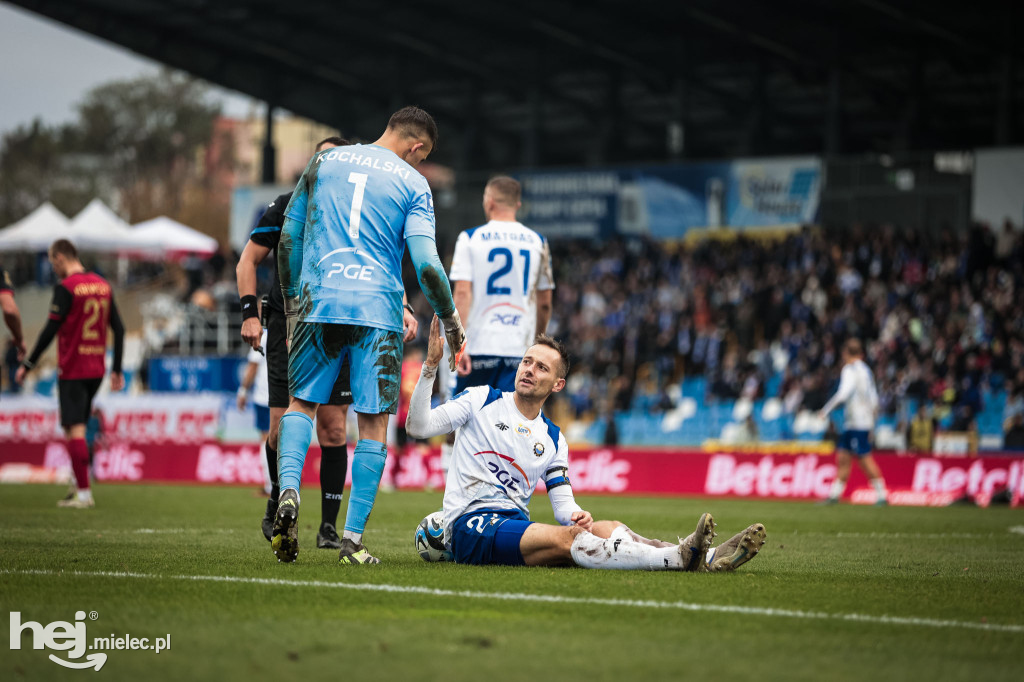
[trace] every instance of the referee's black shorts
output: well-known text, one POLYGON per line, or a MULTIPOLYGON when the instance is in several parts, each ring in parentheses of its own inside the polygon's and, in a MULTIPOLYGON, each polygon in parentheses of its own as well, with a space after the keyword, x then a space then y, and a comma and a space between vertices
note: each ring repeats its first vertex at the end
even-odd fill
MULTIPOLYGON (((269 393, 269 408, 287 408, 289 403, 288 384, 288 369, 287 328, 284 313, 268 308, 267 322, 268 336, 266 352, 269 393)), ((346 362, 340 371, 327 404, 339 406, 353 404, 353 399, 350 386, 350 364, 346 362)))
POLYGON ((62 427, 67 428, 74 425, 87 424, 92 411, 92 402, 102 382, 103 377, 84 379, 58 379, 58 389, 61 423, 62 427))

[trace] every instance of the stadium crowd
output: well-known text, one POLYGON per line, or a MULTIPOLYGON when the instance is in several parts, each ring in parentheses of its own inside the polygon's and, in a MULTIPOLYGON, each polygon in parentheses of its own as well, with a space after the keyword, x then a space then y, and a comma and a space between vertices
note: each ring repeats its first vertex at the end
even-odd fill
POLYGON ((899 414, 906 398, 931 405, 936 420, 952 416, 955 427, 967 429, 982 405, 983 389, 1007 391, 1007 420, 1021 410, 1024 393, 1024 244, 1019 233, 1008 223, 996 236, 984 225, 961 237, 950 232, 924 233, 887 226, 824 231, 807 227, 778 242, 740 238, 730 242, 707 241, 690 248, 633 240, 598 245, 580 241, 556 243, 552 257, 557 285, 550 333, 565 340, 576 356, 568 393, 576 416, 632 409, 642 394, 656 410, 673 406, 666 387, 687 377, 706 377, 707 401, 742 398, 780 397, 787 412, 821 408, 838 376, 839 350, 846 337, 866 339, 868 364, 874 369, 884 413, 899 414))
MULTIPOLYGON (((928 417, 955 430, 970 430, 987 394, 1005 391, 1004 425, 1007 432, 1024 431, 1024 385, 1024 234, 1008 223, 995 233, 980 224, 962 236, 949 231, 921 232, 888 226, 855 226, 847 230, 804 228, 780 240, 750 239, 669 244, 634 238, 596 242, 577 240, 552 242, 552 259, 556 284, 549 333, 565 341, 572 353, 573 366, 561 404, 574 419, 606 419, 615 411, 672 409, 679 396, 669 389, 686 379, 704 378, 704 402, 779 397, 787 414, 821 408, 838 379, 840 346, 851 335, 866 340, 867 362, 874 369, 883 411, 909 424, 918 404, 926 405, 928 417)), ((204 263, 202 277, 190 281, 188 300, 205 291, 213 294, 209 308, 237 307, 230 258, 204 263)), ((428 311, 415 292, 412 298, 422 319, 428 311)), ((405 281, 415 277, 406 261, 405 281)))

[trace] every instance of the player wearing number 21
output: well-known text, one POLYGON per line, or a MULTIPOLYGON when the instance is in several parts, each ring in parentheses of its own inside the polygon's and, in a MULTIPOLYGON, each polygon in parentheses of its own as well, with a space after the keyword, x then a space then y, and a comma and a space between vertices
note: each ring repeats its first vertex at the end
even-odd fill
POLYGON ((517 370, 524 352, 533 344, 536 335, 545 333, 551 313, 553 281, 549 246, 545 238, 517 221, 516 214, 521 205, 521 187, 519 181, 507 176, 496 176, 487 183, 483 197, 483 207, 488 223, 460 233, 456 243, 450 275, 453 282, 456 307, 465 321, 470 340, 460 363, 454 393, 458 394, 470 386, 488 385, 503 391, 512 391, 517 370))
POLYGON ((415 107, 406 107, 393 114, 382 136, 373 144, 333 148, 315 154, 299 180, 287 209, 277 252, 289 339, 289 407, 280 422, 279 461, 280 500, 271 543, 279 561, 293 562, 298 554, 297 521, 301 470, 312 435, 313 421, 318 405, 327 402, 342 364, 349 360, 353 408, 357 415, 359 439, 353 455, 352 485, 339 559, 347 564, 379 563, 363 546, 362 535, 374 503, 386 456, 387 417, 397 411, 403 348, 403 287, 400 264, 407 245, 422 290, 442 323, 455 359, 466 339, 436 247, 433 201, 426 179, 415 170, 437 144, 437 127, 431 115, 415 107))
POLYGON ((77 490, 76 494, 57 503, 61 507, 85 508, 94 506, 88 475, 88 447, 85 439, 86 425, 92 412, 92 401, 104 377, 108 325, 113 332, 114 349, 110 385, 115 392, 125 387, 121 368, 123 349, 124 327, 115 304, 110 284, 97 274, 86 271, 79 259, 74 245, 66 239, 59 239, 51 245, 48 252, 49 260, 60 282, 55 286, 48 319, 31 354, 24 360, 16 375, 16 382, 22 383, 27 372, 33 368, 54 337, 58 337, 58 388, 61 424, 65 432, 77 490))

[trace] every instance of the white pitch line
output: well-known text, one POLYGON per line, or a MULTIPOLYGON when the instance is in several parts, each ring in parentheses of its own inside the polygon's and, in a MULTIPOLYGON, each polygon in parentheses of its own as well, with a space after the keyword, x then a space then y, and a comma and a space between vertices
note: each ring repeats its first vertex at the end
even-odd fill
POLYGON ((60 533, 76 532, 86 534, 103 534, 107 535, 131 533, 132 534, 168 534, 201 533, 205 534, 216 533, 223 533, 232 534, 237 531, 232 528, 175 528, 155 529, 149 528, 127 529, 112 528, 100 529, 85 528, 72 530, 66 529, 60 529, 60 533))
POLYGON ((978 539, 996 537, 993 533, 984 534, 974 533, 912 533, 890 532, 870 532, 866 533, 858 532, 844 532, 840 531, 835 533, 796 533, 799 535, 810 535, 814 534, 823 535, 828 535, 836 537, 853 537, 899 539, 913 538, 922 539, 942 539, 946 538, 961 539, 978 539))
POLYGON ((587 598, 520 593, 485 592, 448 590, 418 586, 290 580, 284 579, 229 576, 163 575, 131 572, 24 570, 1 569, 2 574, 155 579, 216 582, 279 586, 329 588, 373 592, 416 594, 427 596, 513 601, 659 609, 675 609, 694 612, 705 612, 813 620, 827 620, 940 628, 956 628, 1014 633, 1024 633, 1024 625, 961 621, 899 616, 832 613, 757 607, 643 600, 587 598))

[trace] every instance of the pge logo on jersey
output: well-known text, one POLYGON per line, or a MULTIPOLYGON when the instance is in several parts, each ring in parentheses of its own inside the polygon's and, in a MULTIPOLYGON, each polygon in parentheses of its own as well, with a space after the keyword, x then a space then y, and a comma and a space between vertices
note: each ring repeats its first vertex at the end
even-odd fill
POLYGON ((518 493, 523 492, 519 487, 524 479, 526 483, 526 490, 530 490, 530 483, 528 475, 515 461, 513 457, 492 451, 475 452, 473 456, 482 456, 487 467, 495 477, 501 486, 518 493), (511 466, 523 479, 518 478, 504 467, 511 466), (497 462, 492 458, 498 458, 497 462))
POLYGON ((331 264, 333 268, 327 275, 328 278, 338 274, 347 279, 356 279, 366 281, 372 281, 374 266, 354 264, 345 264, 340 262, 336 262, 331 264))
MULTIPOLYGON (((21 649, 23 636, 28 633, 33 649, 48 649, 65 653, 67 659, 51 654, 47 657, 60 666, 72 669, 93 669, 98 672, 107 661, 107 655, 102 650, 153 650, 158 654, 171 648, 171 634, 152 639, 134 637, 129 635, 117 636, 112 633, 108 636, 93 638, 91 645, 86 630, 86 611, 76 611, 74 622, 55 621, 45 625, 31 620, 22 622, 21 612, 10 612, 9 644, 12 651, 21 649), (97 653, 90 653, 80 660, 87 650, 101 650, 97 653)), ((94 611, 89 614, 89 620, 98 620, 99 614, 94 611)))
POLYGON ((491 319, 491 323, 496 323, 505 326, 518 326, 523 316, 520 314, 511 313, 505 314, 499 313, 495 313, 491 319))

